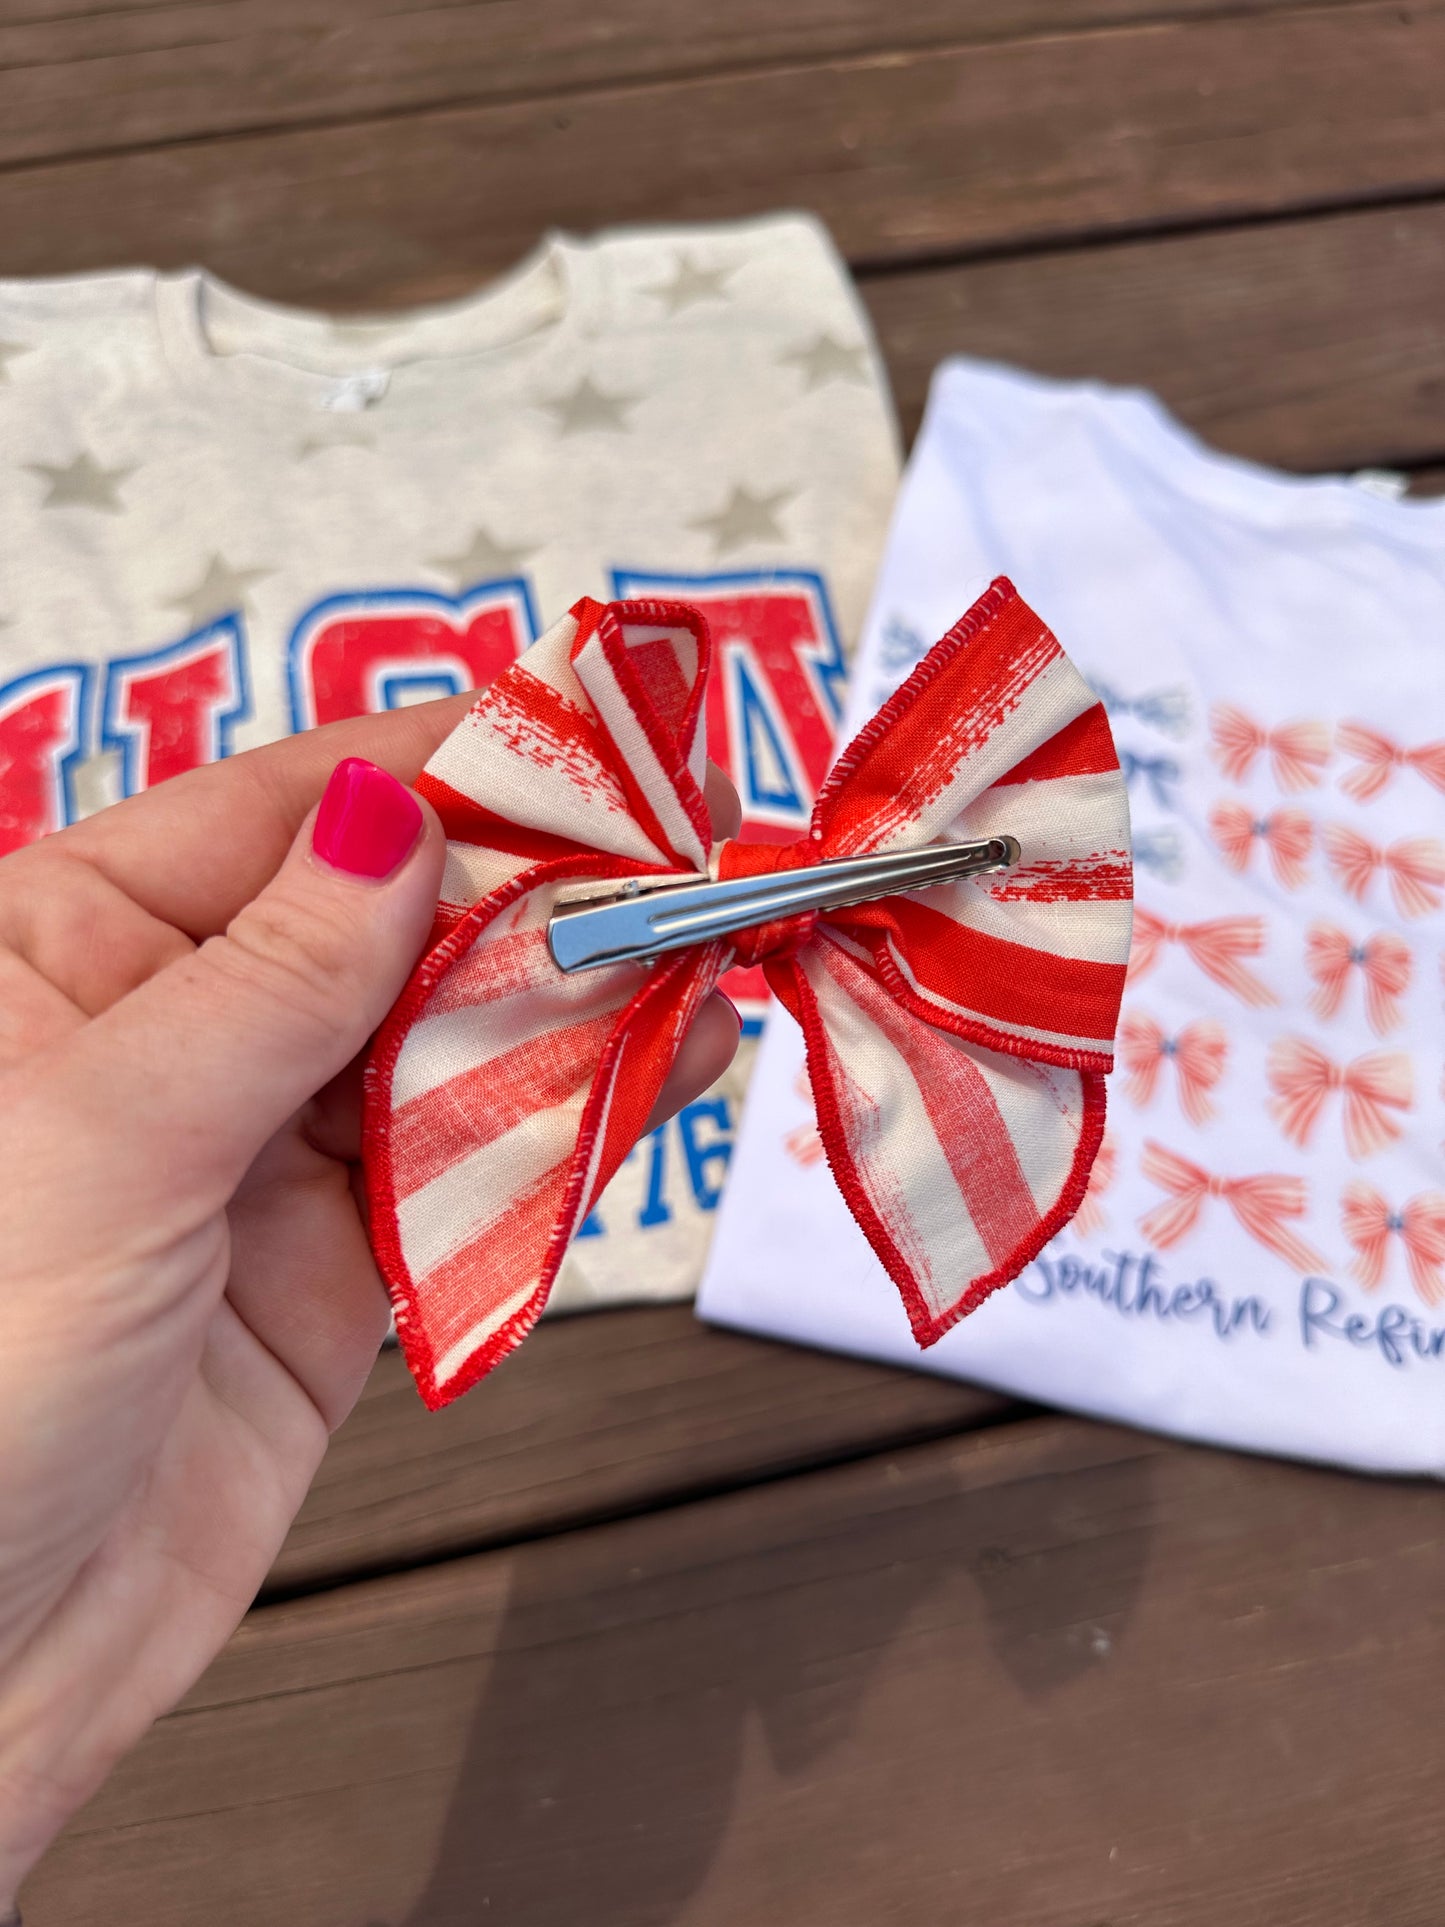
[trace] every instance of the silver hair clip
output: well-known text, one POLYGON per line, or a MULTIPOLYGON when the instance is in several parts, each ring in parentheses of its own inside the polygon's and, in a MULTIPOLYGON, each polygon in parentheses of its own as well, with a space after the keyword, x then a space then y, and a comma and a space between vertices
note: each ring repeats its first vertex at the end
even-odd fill
POLYGON ((736 931, 803 913, 836 910, 900 892, 922 889, 1009 869, 1020 860, 1020 846, 1012 836, 1001 835, 979 843, 931 845, 923 849, 829 860, 804 868, 723 880, 693 874, 629 879, 625 884, 557 905, 548 927, 548 945, 555 963, 565 972, 648 959, 672 950, 728 936, 736 931))

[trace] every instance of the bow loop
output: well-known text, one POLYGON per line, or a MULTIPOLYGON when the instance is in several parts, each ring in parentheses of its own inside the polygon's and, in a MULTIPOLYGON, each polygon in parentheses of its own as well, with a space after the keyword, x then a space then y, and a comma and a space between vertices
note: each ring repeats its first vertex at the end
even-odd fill
POLYGON ((1380 1192, 1366 1182, 1358 1181, 1347 1187, 1341 1198, 1342 1229, 1355 1254, 1350 1267, 1354 1276, 1368 1290, 1378 1289, 1386 1275, 1391 1237, 1399 1237, 1411 1282, 1423 1302, 1432 1307, 1445 1299, 1445 1195, 1427 1192, 1410 1199, 1400 1210, 1393 1210, 1380 1192))
POLYGON ((1126 796, 1104 710, 1040 621, 1002 581, 942 640, 837 763, 817 801, 809 836, 790 844, 712 843, 703 792, 710 639, 702 616, 674 603, 579 604, 485 692, 418 781, 445 820, 450 845, 437 937, 379 1036, 366 1078, 366 1162, 375 1249, 396 1306, 398 1333, 427 1403, 447 1403, 521 1340, 542 1309, 569 1241, 641 1131, 692 1018, 731 961, 762 962, 771 988, 803 1026, 822 1143, 849 1205, 901 1292, 920 1342, 927 1343, 1028 1262, 1079 1206, 1103 1126, 1103 1094, 1128 952, 1132 889, 1126 796), (1010 872, 923 889, 821 916, 799 915, 640 963, 561 973, 546 947, 547 922, 560 902, 652 875, 759 875, 851 856, 1008 834, 1022 856, 1010 872))

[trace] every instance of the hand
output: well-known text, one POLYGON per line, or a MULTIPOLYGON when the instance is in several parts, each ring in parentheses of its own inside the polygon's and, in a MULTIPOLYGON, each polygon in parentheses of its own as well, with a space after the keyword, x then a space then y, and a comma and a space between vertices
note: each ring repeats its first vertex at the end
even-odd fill
MULTIPOLYGON (((272 1562, 334 1430, 359 1395, 387 1327, 387 1307, 359 1211, 360 1051, 398 993, 428 935, 443 863, 443 836, 433 813, 394 778, 415 773, 468 705, 464 698, 336 725, 184 776, 0 862, 0 1679, 0 1916, 29 1865, 120 1756, 193 1683, 239 1621, 272 1562), (338 761, 351 756, 382 767, 353 774, 349 815, 328 790, 318 834, 315 807, 338 761)), ((669 1115, 726 1068, 738 1036, 732 1007, 716 998, 703 1010, 665 1088, 657 1117, 669 1115)), ((736 799, 717 771, 709 788, 719 835, 736 831, 736 799)))

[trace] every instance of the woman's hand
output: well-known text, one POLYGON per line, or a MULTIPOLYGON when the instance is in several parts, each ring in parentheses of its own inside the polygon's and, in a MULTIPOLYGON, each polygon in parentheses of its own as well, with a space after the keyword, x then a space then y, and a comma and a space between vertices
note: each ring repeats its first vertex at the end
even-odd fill
MULTIPOLYGON (((395 777, 413 775, 468 705, 462 698, 333 726, 182 777, 0 862, 0 1849, 0 1916, 32 1861, 122 1754, 194 1681, 244 1614, 301 1503, 333 1429, 358 1397, 387 1326, 387 1307, 359 1211, 360 1051, 401 988, 429 932, 444 856, 438 821, 395 777)), ((731 1058, 738 1027, 726 1000, 713 999, 694 1028, 658 1107, 662 1117, 707 1086, 731 1058)), ((716 777, 718 834, 735 831, 736 799, 716 777)))

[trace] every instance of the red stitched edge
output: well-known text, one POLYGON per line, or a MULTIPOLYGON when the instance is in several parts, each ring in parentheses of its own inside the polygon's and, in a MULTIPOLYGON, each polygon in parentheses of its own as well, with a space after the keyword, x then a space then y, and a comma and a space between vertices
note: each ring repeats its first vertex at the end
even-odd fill
POLYGON ((619 686, 664 775, 671 781, 679 799, 706 853, 713 839, 707 804, 680 752, 679 741, 663 725, 631 662, 622 633, 622 624, 629 621, 688 629, 698 643, 698 670, 688 702, 685 741, 690 739, 697 726, 711 665, 712 644, 709 625, 701 612, 681 603, 640 600, 608 604, 596 623, 596 634, 619 686))
POLYGON ((993 1029, 981 1020, 958 1017, 929 1003, 916 992, 903 975, 894 958, 884 932, 884 942, 874 954, 873 962, 879 980, 906 1009, 932 1028, 949 1031, 967 1041, 1002 1054, 1082 1072, 1108 1074, 1113 1068, 1113 1053, 1055 1046, 1023 1039, 993 1029))
MULTIPOLYGON (((423 1334, 417 1289, 401 1250, 390 1146, 391 1094, 395 1065, 406 1036, 441 979, 497 915, 532 889, 577 877, 622 878, 634 875, 667 874, 667 866, 595 854, 588 858, 551 860, 523 871, 464 913, 418 963, 401 995, 375 1037, 363 1077, 362 1151, 371 1245, 394 1308, 403 1314, 397 1332, 407 1362, 428 1409, 440 1409, 472 1384, 534 1324, 547 1295, 546 1285, 494 1335, 444 1391, 436 1384, 433 1351, 423 1334)), ((634 1006, 630 1003, 618 1021, 624 1021, 634 1006)))
POLYGON ((556 1274, 570 1244, 582 1204, 580 1193, 599 1127, 604 1092, 614 1088, 610 1070, 627 1045, 633 1021, 648 1000, 675 986, 675 980, 698 965, 685 951, 655 972, 621 1013, 600 1058, 583 1115, 555 1230, 544 1255, 537 1289, 522 1307, 481 1346, 439 1392, 430 1380, 432 1396, 427 1398, 430 1409, 436 1410, 464 1395, 527 1337, 545 1308, 556 1274))
POLYGON ((1105 1081, 1097 1072, 1081 1072, 1084 1111, 1073 1163, 1057 1202, 996 1269, 974 1280, 962 1297, 942 1314, 934 1314, 923 1297, 909 1267, 864 1190, 847 1147, 846 1136, 826 1071, 825 1034, 811 987, 796 965, 788 965, 796 1001, 782 997, 803 1028, 807 1061, 822 1146, 832 1175, 874 1252, 899 1290, 915 1341, 925 1350, 995 1291, 1012 1280, 1074 1216, 1081 1203, 1104 1131, 1106 1111, 1105 1081))
POLYGON ((989 588, 933 647, 866 726, 861 730, 828 773, 815 801, 812 818, 815 834, 821 826, 823 806, 851 779, 862 761, 901 718, 933 680, 949 666, 957 653, 1012 605, 1022 600, 1009 578, 999 576, 989 588))

